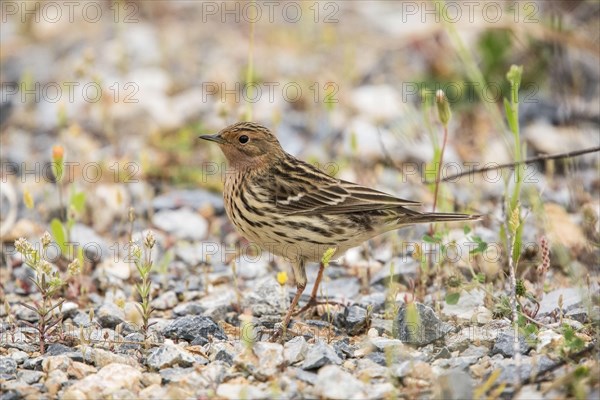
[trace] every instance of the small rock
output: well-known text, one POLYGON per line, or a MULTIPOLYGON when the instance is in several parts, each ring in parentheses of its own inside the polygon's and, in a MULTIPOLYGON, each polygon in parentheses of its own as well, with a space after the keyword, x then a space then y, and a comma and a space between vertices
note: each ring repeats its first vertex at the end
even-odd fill
POLYGON ((546 294, 540 303, 540 308, 538 312, 538 316, 548 315, 558 309, 558 302, 561 295, 563 299, 563 307, 562 311, 565 313, 580 307, 582 304, 581 290, 573 288, 561 288, 563 289, 558 289, 546 294))
POLYGON ((120 259, 114 260, 110 258, 105 258, 97 267, 94 276, 98 276, 100 277, 105 276, 109 278, 116 279, 121 281, 125 281, 129 279, 131 275, 130 265, 124 261, 120 259))
POLYGON ((84 249, 84 253, 85 259, 97 263, 103 259, 110 258, 110 254, 112 254, 106 241, 91 228, 85 224, 75 223, 71 229, 70 236, 73 240, 75 245, 84 249))
POLYGON ((483 306, 484 305, 485 291, 481 289, 474 289, 470 291, 462 290, 458 302, 455 304, 451 304, 443 303, 442 314, 448 317, 456 317, 458 321, 465 322, 471 322, 486 323, 490 321, 492 317, 492 313, 483 306))
POLYGON ((384 265, 371 279, 370 286, 378 285, 382 285, 387 287, 390 283, 390 279, 393 282, 398 282, 407 285, 412 280, 416 280, 419 265, 412 257, 405 256, 399 257, 393 259, 384 265))
POLYGON ((196 359, 188 352, 173 344, 165 344, 160 347, 152 349, 149 354, 146 363, 152 370, 159 370, 170 367, 177 366, 185 368, 193 365, 196 359))
POLYGON ((281 287, 277 281, 272 277, 266 277, 257 282, 255 289, 248 293, 243 302, 244 308, 250 308, 254 316, 273 315, 280 315, 283 310, 287 310, 288 305, 286 296, 282 294, 281 287))
POLYGON ((174 314, 178 316, 195 315, 199 315, 204 314, 205 308, 196 302, 191 302, 189 303, 183 303, 176 305, 173 309, 174 314))
POLYGON ((210 361, 221 361, 229 365, 233 365, 234 360, 236 356, 234 348, 229 343, 225 342, 215 342, 210 346, 209 351, 210 361))
POLYGON ((208 222, 199 214, 187 208, 184 208, 176 210, 165 210, 157 212, 152 219, 152 223, 158 228, 175 236, 180 239, 201 240, 205 237, 208 231, 208 222))
POLYGON ((335 365, 327 365, 319 370, 315 386, 315 392, 319 397, 337 400, 354 399, 362 399, 366 397, 366 388, 364 384, 349 373, 345 371, 340 367, 335 365))
POLYGON ((164 310, 171 309, 177 305, 178 301, 177 294, 173 291, 168 291, 155 298, 151 303, 152 307, 158 310, 164 310))
POLYGON ((216 393, 218 397, 222 398, 235 400, 244 398, 253 399, 265 399, 270 397, 268 393, 260 388, 253 384, 222 383, 218 387, 216 393))
POLYGON ((17 362, 13 358, 9 357, 0 357, 0 379, 8 380, 16 378, 17 372, 17 362))
POLYGON ((44 385, 46 388, 49 396, 54 398, 61 388, 67 383, 68 379, 66 372, 56 369, 49 372, 47 377, 44 382, 44 385))
POLYGON ((204 345, 208 343, 210 337, 221 340, 226 340, 227 336, 220 326, 215 323, 211 318, 202 316, 186 316, 178 318, 175 320, 163 330, 163 334, 167 337, 174 339, 182 339, 191 342, 194 346, 195 344, 204 345))
POLYGON ((452 357, 452 355, 450 351, 449 351, 447 347, 443 347, 440 351, 435 354, 434 354, 432 359, 436 360, 437 359, 448 359, 452 357))
POLYGON ((454 400, 471 399, 473 391, 473 381, 471 377, 468 373, 461 371, 451 371, 438 377, 434 390, 435 395, 433 396, 436 398, 454 400))
POLYGON ((71 359, 64 355, 59 355, 57 356, 53 356, 47 357, 43 360, 42 365, 42 370, 47 373, 56 370, 60 370, 66 372, 72 363, 71 359))
POLYGON ((28 353, 25 352, 20 350, 16 350, 10 353, 10 357, 16 361, 18 363, 16 364, 21 364, 26 360, 30 357, 29 356, 28 353))
POLYGON ((99 309, 97 313, 97 318, 98 322, 102 327, 107 328, 114 329, 119 324, 125 321, 125 315, 124 310, 120 308, 113 303, 104 303, 99 309))
POLYGON ((331 347, 319 339, 316 344, 311 347, 310 348, 307 353, 302 367, 305 370, 309 370, 316 369, 328 364, 341 364, 342 360, 331 347))
MULTIPOLYGON (((142 373, 135 368, 124 364, 113 363, 105 366, 97 373, 86 377, 76 382, 64 391, 63 398, 67 400, 73 399, 90 398, 106 398, 113 397, 112 395, 122 389, 127 389, 135 392, 139 390, 142 373)), ((136 397, 135 395, 130 397, 136 397)))
POLYGON ((284 349, 282 345, 277 343, 261 342, 254 343, 253 349, 254 353, 258 359, 257 370, 263 375, 268 377, 275 376, 280 370, 284 363, 284 349))
POLYGON ((40 381, 40 379, 46 375, 45 373, 40 371, 22 370, 18 371, 18 379, 19 379, 25 382, 30 385, 32 385, 40 381))
POLYGON ((406 343, 422 346, 426 345, 442 338, 453 329, 450 325, 440 321, 431 308, 420 303, 413 303, 419 316, 419 321, 418 325, 414 325, 406 320, 406 313, 407 305, 403 305, 400 309, 394 321, 394 329, 393 333, 395 337, 406 343))
POLYGON ((68 367, 67 372, 68 376, 72 377, 78 380, 82 379, 87 376, 93 374, 97 372, 96 368, 90 365, 80 362, 74 362, 68 367))
POLYGON ((348 337, 334 342, 333 347, 337 355, 342 359, 353 357, 354 353, 354 348, 350 345, 348 337))
MULTIPOLYGON (((496 354, 500 354, 506 357, 512 357, 515 355, 514 346, 514 336, 513 332, 500 332, 497 337, 493 348, 491 352, 492 355, 496 354)), ((530 351, 532 347, 530 345, 523 336, 519 336, 519 350, 521 354, 525 354, 530 351)))
POLYGON ((308 345, 305 338, 302 336, 298 336, 288 341, 284 345, 284 357, 289 366, 299 362, 304 360, 308 349, 308 345))
POLYGON ((196 209, 201 209, 204 205, 209 204, 219 213, 224 212, 224 203, 223 198, 221 195, 201 189, 197 189, 195 190, 181 190, 171 191, 165 194, 155 197, 152 202, 152 205, 155 210, 174 209, 182 207, 186 207, 196 209))
POLYGON ((388 349, 399 350, 403 350, 405 346, 401 340, 382 337, 374 337, 370 338, 370 342, 376 347, 378 351, 383 352, 388 351, 388 349))
POLYGON ((85 346, 82 350, 85 362, 94 364, 97 368, 103 368, 111 364, 125 364, 129 366, 137 367, 138 365, 137 361, 134 358, 122 355, 117 354, 100 348, 85 346))
POLYGON ((349 335, 354 336, 358 335, 364 331, 367 327, 369 322, 367 310, 358 306, 352 306, 347 309, 345 317, 346 327, 347 331, 349 335))

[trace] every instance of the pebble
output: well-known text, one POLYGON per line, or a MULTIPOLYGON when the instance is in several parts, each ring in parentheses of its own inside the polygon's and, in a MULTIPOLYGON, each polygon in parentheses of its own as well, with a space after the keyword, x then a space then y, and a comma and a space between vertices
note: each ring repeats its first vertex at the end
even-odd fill
MULTIPOLYGON (((492 355, 496 354, 500 354, 506 357, 512 357, 515 355, 514 340, 514 332, 500 332, 497 337, 491 352, 492 355)), ((519 336, 519 352, 522 354, 526 354, 532 347, 524 337, 519 336)))
POLYGON ((334 400, 357 399, 364 399, 366 396, 366 385, 356 378, 351 374, 345 371, 340 367, 336 365, 327 365, 319 370, 314 389, 317 396, 334 400))
POLYGON ((420 303, 414 303, 419 317, 419 325, 414 325, 406 320, 406 310, 407 306, 403 305, 399 310, 394 321, 394 336, 405 343, 413 344, 419 346, 423 346, 443 338, 447 334, 453 330, 452 326, 443 322, 439 319, 431 308, 420 303))
POLYGON ((63 399, 70 400, 116 397, 117 393, 125 394, 129 393, 128 398, 136 398, 134 393, 140 389, 140 381, 143 374, 137 369, 132 366, 118 363, 110 363, 103 367, 96 373, 77 381, 66 389, 62 397, 63 399), (128 392, 119 392, 125 388, 128 392))
POLYGON ((310 347, 305 357, 302 367, 305 370, 311 370, 316 369, 328 364, 338 364, 338 365, 342 363, 342 359, 338 356, 333 348, 322 341, 318 339, 317 343, 310 347))
POLYGON ((194 345, 205 345, 213 338, 219 340, 226 340, 227 337, 221 327, 214 322, 211 318, 202 316, 184 316, 176 319, 172 322, 163 330, 163 334, 167 337, 174 339, 181 339, 186 340, 194 345))
POLYGON ((253 351, 258 360, 258 364, 256 366, 257 370, 264 376, 269 377, 277 375, 282 368, 285 360, 284 355, 284 348, 281 344, 265 342, 256 342, 253 347, 253 351))
POLYGON ((365 331, 369 323, 367 310, 361 307, 355 305, 346 309, 345 316, 345 324, 347 331, 349 335, 354 336, 358 335, 365 331))
POLYGON ((16 378, 17 370, 17 362, 13 358, 9 357, 0 357, 0 379, 10 380, 16 378))
POLYGON ((153 216, 152 221, 153 225, 162 230, 173 235, 179 239, 200 240, 204 239, 208 231, 208 221, 199 214, 188 208, 183 208, 176 210, 165 210, 159 211, 153 216))
POLYGON ((372 277, 370 282, 371 286, 380 285, 389 286, 390 281, 402 283, 404 285, 408 285, 410 281, 416 279, 419 266, 417 262, 411 257, 404 256, 395 258, 388 262, 372 277))
POLYGON ((582 293, 581 289, 569 288, 561 288, 545 294, 540 303, 540 308, 538 312, 538 316, 542 316, 547 315, 559 309, 559 304, 558 306, 559 299, 562 295, 563 306, 561 310, 565 313, 578 308, 582 305, 582 293))
POLYGON ((151 305, 154 309, 161 310, 166 310, 171 309, 178 304, 178 299, 176 293, 173 291, 167 291, 151 301, 151 305))
POLYGON ((284 343, 284 357, 289 366, 300 362, 304 360, 308 350, 308 345, 305 338, 302 336, 298 336, 284 343))
POLYGON ((117 306, 113 303, 105 303, 98 309, 97 316, 98 323, 103 327, 113 329, 120 323, 124 322, 125 318, 125 314, 123 309, 117 306))
POLYGON ((158 211, 167 209, 170 210, 183 207, 199 210, 207 204, 209 204, 219 213, 224 212, 224 203, 223 198, 221 195, 201 189, 197 189, 195 190, 174 190, 158 196, 153 199, 152 204, 153 208, 158 211))
POLYGON ((170 367, 177 366, 184 368, 194 365, 195 357, 191 354, 178 346, 173 344, 165 344, 157 348, 151 349, 147 357, 146 364, 153 370, 159 370, 170 367))
POLYGON ((482 289, 473 289, 469 291, 461 290, 458 302, 455 304, 451 304, 443 303, 442 314, 447 317, 455 317, 460 322, 471 322, 486 323, 492 320, 492 312, 484 307, 485 291, 482 289))
POLYGON ((283 290, 280 284, 272 277, 266 277, 255 283, 255 289, 248 293, 243 302, 243 306, 252 310, 253 315, 257 316, 270 315, 280 315, 287 310, 288 305, 287 294, 287 290, 283 290))

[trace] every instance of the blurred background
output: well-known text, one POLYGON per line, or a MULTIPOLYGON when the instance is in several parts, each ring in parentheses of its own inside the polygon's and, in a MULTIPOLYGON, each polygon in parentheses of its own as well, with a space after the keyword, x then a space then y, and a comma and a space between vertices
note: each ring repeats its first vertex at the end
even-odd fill
MULTIPOLYGON (((36 233, 62 208, 48 169, 53 146, 62 146, 68 167, 63 185, 86 193, 85 206, 76 219, 97 233, 120 237, 127 232, 129 207, 149 218, 159 207, 174 208, 182 204, 201 209, 205 204, 219 208, 224 157, 217 148, 196 139, 201 134, 213 132, 242 119, 263 123, 275 131, 285 149, 335 175, 429 204, 433 202, 432 186, 423 183, 435 177, 434 160, 444 134, 433 101, 436 90, 444 89, 453 111, 443 163, 450 165, 445 174, 514 161, 513 144, 504 113, 503 99, 511 96, 506 74, 512 64, 523 65, 519 120, 527 156, 572 151, 597 146, 600 142, 599 2, 593 1, 514 1, 460 3, 395 1, 212 2, 208 1, 132 1, 48 2, 3 1, 2 6, 1 43, 1 127, 4 242, 36 233), (177 189, 194 189, 190 198, 168 197, 166 206, 155 198, 177 189), (25 194, 34 201, 31 211, 21 200, 25 194), (7 199, 17 199, 16 212, 7 199)), ((552 201, 577 225, 583 218, 576 213, 585 206, 598 211, 598 158, 597 153, 566 161, 538 163, 530 167, 524 187, 528 208, 552 201)), ((499 216, 510 169, 467 177, 442 185, 439 209, 450 211, 457 209, 499 216)), ((499 224, 488 221, 494 237, 499 224)))

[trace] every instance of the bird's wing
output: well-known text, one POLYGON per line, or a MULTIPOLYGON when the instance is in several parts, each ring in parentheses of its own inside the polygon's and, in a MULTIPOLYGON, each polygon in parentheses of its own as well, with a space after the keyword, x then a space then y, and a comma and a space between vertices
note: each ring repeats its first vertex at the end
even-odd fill
POLYGON ((285 171, 274 171, 269 178, 274 201, 278 210, 285 215, 339 214, 396 208, 407 206, 418 206, 422 203, 398 198, 385 193, 349 182, 336 179, 326 174, 309 164, 296 160, 285 166, 285 171))

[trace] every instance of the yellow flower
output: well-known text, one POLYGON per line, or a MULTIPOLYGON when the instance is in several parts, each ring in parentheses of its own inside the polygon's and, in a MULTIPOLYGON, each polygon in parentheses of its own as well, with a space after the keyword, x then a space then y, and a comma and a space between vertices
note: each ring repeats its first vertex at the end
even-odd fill
POLYGON ((287 272, 283 271, 277 273, 277 282, 282 286, 286 284, 288 280, 288 277, 287 272))

